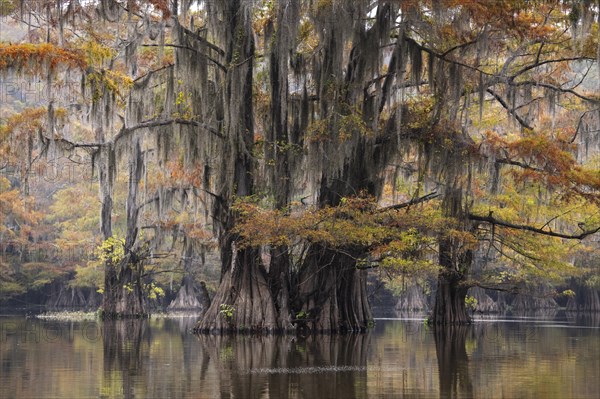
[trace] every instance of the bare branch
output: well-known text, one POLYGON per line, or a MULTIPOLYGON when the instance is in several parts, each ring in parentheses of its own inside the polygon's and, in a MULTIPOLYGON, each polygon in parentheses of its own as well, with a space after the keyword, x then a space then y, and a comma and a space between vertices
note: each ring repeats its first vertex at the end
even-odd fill
POLYGON ((404 203, 392 205, 387 207, 381 208, 376 211, 378 213, 382 213, 391 210, 397 210, 405 208, 424 202, 434 199, 440 196, 437 192, 433 192, 428 194, 421 197, 415 199, 411 199, 410 201, 404 203))
POLYGON ((177 48, 188 50, 193 52, 205 58, 213 63, 223 71, 227 71, 227 68, 221 63, 215 59, 204 53, 199 51, 198 50, 188 46, 172 44, 143 44, 142 47, 161 47, 161 46, 177 48))
POLYGON ((585 231, 579 234, 568 234, 546 230, 528 225, 515 224, 497 219, 491 215, 485 216, 470 214, 468 216, 470 220, 474 221, 483 222, 512 229, 529 231, 538 234, 560 238, 581 240, 600 231, 600 227, 585 231))
POLYGON ((486 91, 491 94, 511 115, 513 115, 520 125, 527 129, 533 130, 533 127, 526 122, 516 111, 515 109, 511 108, 501 96, 491 89, 489 87, 486 91))

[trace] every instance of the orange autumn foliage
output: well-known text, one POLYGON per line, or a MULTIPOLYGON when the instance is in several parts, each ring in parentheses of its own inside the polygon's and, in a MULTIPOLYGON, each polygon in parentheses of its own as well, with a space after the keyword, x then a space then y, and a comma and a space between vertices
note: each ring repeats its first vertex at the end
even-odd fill
POLYGON ((29 73, 39 73, 45 66, 52 72, 60 65, 72 68, 85 69, 87 65, 84 54, 79 51, 62 48, 49 43, 39 44, 12 44, 0 43, 0 69, 14 68, 18 70, 25 70, 29 73))

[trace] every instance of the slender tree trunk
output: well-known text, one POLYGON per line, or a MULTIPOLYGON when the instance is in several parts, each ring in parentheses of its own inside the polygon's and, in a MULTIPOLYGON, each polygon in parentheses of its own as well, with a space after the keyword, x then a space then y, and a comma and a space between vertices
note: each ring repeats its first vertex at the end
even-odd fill
POLYGON ((129 173, 129 186, 126 210, 127 214, 127 228, 124 247, 125 256, 118 263, 114 265, 107 261, 105 277, 105 288, 103 306, 103 317, 108 318, 133 317, 145 317, 147 314, 142 282, 143 264, 137 253, 136 243, 138 231, 137 222, 139 208, 137 202, 137 197, 143 170, 142 154, 139 138, 134 138, 132 146, 133 150, 129 173))

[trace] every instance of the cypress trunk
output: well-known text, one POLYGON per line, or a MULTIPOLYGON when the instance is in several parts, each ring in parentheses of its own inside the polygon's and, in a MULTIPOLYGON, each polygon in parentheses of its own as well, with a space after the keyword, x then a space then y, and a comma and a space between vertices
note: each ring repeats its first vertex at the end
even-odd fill
POLYGON ((472 254, 470 250, 463 252, 457 247, 457 244, 450 239, 441 239, 439 246, 439 262, 442 269, 439 274, 437 289, 435 296, 435 302, 431 322, 435 324, 448 325, 470 324, 471 320, 466 309, 465 300, 469 287, 464 284, 464 271, 469 269, 472 261, 472 254))
POLYGON ((204 281, 199 288, 196 287, 192 273, 192 269, 193 247, 190 241, 186 238, 184 243, 183 260, 183 264, 184 274, 180 288, 175 299, 169 304, 168 309, 169 311, 180 310, 191 310, 204 313, 210 306, 210 302, 204 281))
POLYGON ((356 258, 321 246, 315 246, 310 251, 296 281, 297 292, 293 296, 293 309, 296 315, 295 322, 298 329, 307 329, 314 332, 338 333, 353 332, 364 332, 370 325, 373 319, 368 299, 366 285, 368 271, 356 269, 356 258))
MULTIPOLYGON (((105 282, 102 312, 104 318, 143 317, 147 315, 144 297, 142 280, 143 264, 137 253, 136 242, 138 231, 137 223, 139 208, 137 202, 139 186, 143 171, 142 154, 139 138, 135 138, 132 145, 133 151, 132 160, 129 166, 129 186, 126 210, 127 216, 127 229, 124 247, 124 257, 115 264, 110 260, 106 260, 105 271, 105 282)), ((109 217, 101 220, 103 224, 108 223, 109 217)))
POLYGON ((210 307, 196 327, 195 331, 203 333, 227 333, 242 332, 265 333, 275 332, 280 329, 277 322, 277 314, 267 282, 267 276, 266 272, 260 263, 258 250, 251 248, 236 250, 234 244, 231 248, 221 250, 231 252, 231 265, 222 277, 220 285, 210 307))

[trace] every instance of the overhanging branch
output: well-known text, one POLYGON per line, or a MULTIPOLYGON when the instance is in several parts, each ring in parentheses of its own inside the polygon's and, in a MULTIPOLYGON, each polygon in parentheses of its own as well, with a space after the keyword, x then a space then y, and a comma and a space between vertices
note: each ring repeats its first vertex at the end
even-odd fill
POLYGON ((528 225, 516 224, 500 220, 491 215, 485 216, 470 214, 468 216, 470 220, 480 222, 488 223, 496 226, 500 226, 516 230, 520 230, 529 231, 538 234, 567 239, 574 239, 581 240, 600 231, 600 226, 593 229, 584 231, 579 234, 568 234, 546 230, 528 225))

